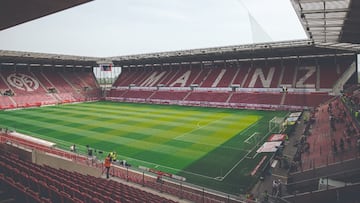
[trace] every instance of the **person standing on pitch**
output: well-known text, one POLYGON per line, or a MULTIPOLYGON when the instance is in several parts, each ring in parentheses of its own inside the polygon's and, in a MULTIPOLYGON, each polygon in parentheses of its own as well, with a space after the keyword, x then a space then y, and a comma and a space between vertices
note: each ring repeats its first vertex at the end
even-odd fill
POLYGON ((108 180, 109 177, 109 172, 111 164, 111 158, 109 153, 108 156, 105 158, 104 165, 106 169, 106 176, 108 180))

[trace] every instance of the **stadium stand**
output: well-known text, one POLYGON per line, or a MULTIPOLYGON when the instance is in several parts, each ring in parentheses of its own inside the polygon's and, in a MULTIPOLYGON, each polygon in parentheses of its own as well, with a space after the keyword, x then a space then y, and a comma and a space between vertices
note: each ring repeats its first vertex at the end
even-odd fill
MULTIPOLYGON (((145 68, 142 72, 138 69, 134 70, 125 67, 123 72, 113 86, 116 87, 122 86, 122 87, 134 84, 140 87, 155 87, 159 84, 163 84, 170 87, 178 86, 181 81, 183 86, 189 87, 192 84, 196 84, 200 87, 212 87, 216 88, 221 87, 230 87, 229 83, 242 85, 240 86, 244 88, 278 88, 282 85, 288 85, 299 88, 309 87, 314 88, 320 81, 317 76, 319 75, 321 79, 321 73, 318 69, 315 63, 304 62, 300 64, 294 64, 290 62, 284 61, 285 66, 270 66, 276 62, 273 62, 266 66, 262 64, 254 64, 250 65, 245 62, 239 63, 239 65, 235 67, 231 64, 226 64, 227 67, 215 67, 203 65, 196 70, 195 68, 183 68, 179 69, 166 67, 170 70, 164 68, 154 67, 150 71, 145 68), (139 72, 144 74, 135 74, 139 72), (280 78, 281 74, 284 77, 280 78)), ((333 73, 338 76, 335 76, 331 80, 323 79, 330 83, 324 86, 330 87, 344 70, 343 69, 333 73)), ((334 63, 329 65, 322 65, 330 69, 334 69, 334 63)), ((324 77, 329 73, 323 73, 324 77)))
POLYGON ((17 68, 15 69, 7 67, 1 67, 0 87, 1 93, 0 109, 29 107, 71 102, 94 100, 99 100, 101 95, 101 91, 93 73, 88 71, 63 71, 59 69, 47 70, 30 70, 27 68, 17 68), (5 92, 11 92, 8 94, 5 92))
POLYGON ((195 92, 191 92, 191 94, 189 94, 185 100, 190 101, 203 101, 220 102, 226 102, 228 98, 229 94, 225 92, 216 93, 210 92, 199 92, 193 91, 195 92))
POLYGON ((157 91, 151 96, 151 100, 174 100, 176 101, 183 100, 189 92, 187 91, 157 91))
POLYGON ((285 95, 278 93, 263 93, 245 92, 235 92, 229 101, 231 103, 235 103, 254 104, 261 104, 280 105, 281 103, 282 97, 285 95))
POLYGON ((334 97, 333 96, 326 93, 313 93, 307 94, 291 93, 287 93, 285 96, 284 105, 303 106, 308 106, 314 108, 327 101, 334 97))
POLYGON ((183 185, 166 180, 158 181, 157 177, 146 175, 130 169, 115 165, 111 168, 110 173, 113 181, 109 182, 98 175, 103 169, 102 163, 95 160, 90 160, 88 157, 41 144, 15 136, 11 134, 0 134, 0 165, 5 167, 0 168, 0 176, 5 178, 0 180, 0 191, 5 191, 5 196, 0 192, 0 197, 10 201, 33 202, 55 202, 72 202, 178 202, 173 200, 180 198, 181 202, 201 202, 216 203, 225 202, 237 203, 243 201, 230 198, 227 196, 221 196, 196 188, 183 185), (113 193, 109 193, 109 186, 118 188, 113 193), (168 196, 160 195, 156 194, 162 194, 166 193, 174 196, 169 199, 168 196), (138 185, 130 184, 125 184, 122 181, 139 184, 138 185), (99 188, 94 189, 99 184, 104 186, 99 188), (37 164, 30 162, 35 159, 37 164), (52 167, 47 164, 52 164, 57 167, 52 167), (97 172, 92 171, 87 171, 92 168, 97 172), (19 193, 18 197, 13 193, 19 193), (33 159, 33 156, 38 157, 33 159))
POLYGON ((204 105, 238 108, 277 109, 294 109, 292 110, 314 108, 334 97, 333 91, 338 91, 335 86, 343 80, 347 79, 344 74, 351 64, 351 58, 346 58, 326 57, 324 58, 315 58, 296 60, 292 59, 267 61, 256 61, 252 62, 244 61, 217 63, 211 63, 195 64, 176 66, 153 67, 125 68, 114 84, 112 89, 107 93, 107 99, 112 100, 152 102, 159 103, 179 103, 187 105, 204 105), (171 96, 172 92, 184 92, 179 95, 171 96), (286 92, 283 92, 283 87, 286 87, 286 92), (167 95, 162 97, 158 95, 167 95), (188 94, 184 93, 189 90, 188 94))
MULTIPOLYGON (((188 105, 198 105, 220 107, 241 108, 301 110, 310 111, 310 117, 296 122, 295 126, 299 141, 294 134, 289 140, 296 140, 296 152, 294 157, 290 157, 299 164, 294 168, 293 161, 281 177, 285 182, 286 189, 284 198, 271 197, 272 202, 337 202, 350 203, 359 202, 359 161, 360 148, 359 105, 360 96, 355 73, 355 66, 351 67, 355 53, 359 53, 358 41, 357 20, 358 1, 293 1, 293 5, 310 40, 301 42, 259 44, 195 50, 109 58, 117 65, 122 67, 122 73, 105 96, 108 100, 188 105), (331 178, 346 184, 332 188, 328 183, 325 189, 319 189, 324 182, 319 181, 319 177, 327 181, 331 178), (354 88, 351 94, 339 97, 346 86, 354 88), (335 17, 339 22, 335 26, 331 24, 335 17), (340 56, 343 52, 351 57, 340 56)), ((0 56, 0 109, 20 108, 62 103, 98 100, 102 96, 91 68, 87 70, 76 69, 76 65, 94 67, 98 59, 81 57, 12 53, 0 56), (63 64, 68 64, 74 68, 69 69, 63 64), (59 62, 61 68, 55 68, 59 62)), ((0 152, 0 199, 4 202, 174 202, 174 201, 116 182, 55 168, 45 165, 39 165, 23 160, 22 156, 4 151, 0 152), (107 190, 108 186, 115 188, 112 194, 107 190)), ((195 202, 233 202, 210 192, 205 195, 204 190, 197 190, 170 182, 155 182, 153 178, 119 168, 111 172, 116 176, 128 181, 133 182, 195 202)), ((37 150, 71 160, 92 167, 88 158, 9 136, 5 133, 0 135, 1 143, 13 144, 22 149, 37 150)), ((39 5, 34 13, 32 9, 20 14, 20 21, 9 21, 10 16, 8 11, 13 11, 5 5, 6 17, 0 29, 3 29, 46 14, 44 5, 39 5)), ((78 4, 74 1, 61 6, 57 3, 50 13, 78 4)), ((275 172, 277 168, 275 160, 271 165, 271 172, 275 172)), ((270 182, 266 179, 260 179, 263 186, 270 182)), ((9 5, 15 8, 20 6, 16 2, 9 5)), ((100 165, 95 168, 102 170, 100 165)))
MULTIPOLYGON (((237 68, 235 64, 229 63, 231 64, 226 64, 227 66, 226 68, 227 70, 222 77, 219 82, 217 86, 221 88, 222 87, 229 87, 232 83, 233 85, 233 81, 239 70, 239 68, 237 68)), ((223 72, 224 68, 225 67, 221 67, 223 68, 221 73, 223 72)))
POLYGON ((170 202, 174 201, 134 188, 112 180, 107 180, 64 170, 60 170, 47 166, 41 166, 22 160, 15 155, 10 155, 2 151, 0 158, 0 166, 1 189, 7 192, 18 202, 104 202, 170 202))
POLYGON ((315 168, 333 163, 356 158, 358 153, 356 144, 359 137, 358 137, 360 130, 351 116, 349 111, 344 105, 340 98, 337 98, 329 103, 319 106, 316 110, 314 117, 314 122, 308 124, 307 132, 304 132, 309 148, 303 151, 307 152, 302 155, 302 169, 305 170, 315 168))
POLYGON ((139 98, 146 99, 150 97, 153 93, 153 91, 139 90, 135 90, 133 91, 127 91, 123 96, 123 97, 128 98, 139 98))
MULTIPOLYGON (((257 62, 242 61, 204 64, 197 63, 156 66, 152 67, 148 66, 134 68, 125 68, 105 96, 107 100, 135 102, 237 108, 246 108, 272 110, 317 110, 314 114, 315 120, 320 117, 324 122, 329 115, 323 114, 321 109, 325 108, 332 99, 336 98, 336 86, 340 83, 346 83, 350 60, 346 59, 338 61, 318 58, 318 60, 285 60, 281 61, 257 62), (283 86, 287 87, 285 92, 283 86)), ((1 76, 1 91, 13 93, 10 97, 2 94, 0 105, 2 109, 25 107, 92 100, 97 100, 101 98, 101 92, 93 73, 82 69, 51 68, 47 69, 2 67, 0 72, 1 76), (23 89, 32 88, 32 92, 17 88, 19 84, 23 84, 23 89), (24 81, 33 81, 28 84, 24 81), (7 80, 12 77, 16 79, 7 80)), ((72 190, 66 186, 58 184, 64 180, 44 180, 36 182, 29 180, 20 186, 21 181, 17 179, 11 180, 4 180, 8 186, 15 187, 12 191, 28 192, 18 197, 25 201, 47 201, 56 199, 63 202, 86 202, 90 200, 89 193, 93 202, 112 201, 100 195, 102 191, 90 193, 86 189, 80 190, 72 190), (43 188, 40 190, 29 190, 30 187, 35 188, 43 188)), ((193 188, 166 181, 159 184, 154 177, 148 177, 138 173, 126 171, 121 168, 114 168, 111 173, 121 179, 132 182, 186 199, 196 202, 214 202, 233 201, 223 196, 205 192, 197 188, 193 188)), ((327 147, 330 140, 324 141, 322 136, 310 136, 306 139, 309 144, 309 152, 302 153, 302 168, 294 171, 290 174, 293 182, 288 181, 289 195, 292 191, 301 190, 305 186, 298 183, 297 173, 307 173, 312 170, 354 158, 353 154, 346 152, 341 156, 329 157, 325 162, 321 153, 331 153, 332 148, 327 147), (314 146, 321 148, 318 152, 314 146)), ((39 150, 72 160, 78 163, 92 167, 88 160, 60 150, 46 148, 17 139, 16 142, 29 148, 39 150)), ((311 128, 311 134, 326 134, 326 124, 322 126, 317 121, 311 128)), ((136 201, 146 201, 143 199, 134 199, 130 196, 115 196, 125 202, 129 199, 136 201)), ((346 131, 346 126, 336 123, 337 132, 346 131)), ((92 185, 87 182, 76 186, 92 185)), ((94 167, 101 170, 101 164, 94 167)), ((355 137, 351 141, 355 144, 355 137)), ((93 178, 93 182, 99 181, 93 178)), ((243 200, 233 200, 238 202, 243 200)))

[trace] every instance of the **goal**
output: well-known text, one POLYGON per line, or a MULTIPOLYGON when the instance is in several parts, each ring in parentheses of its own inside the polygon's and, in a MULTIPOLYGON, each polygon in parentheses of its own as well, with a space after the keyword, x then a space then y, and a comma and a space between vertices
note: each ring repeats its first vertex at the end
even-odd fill
POLYGON ((279 133, 283 131, 284 129, 284 118, 282 117, 273 117, 269 122, 269 132, 274 133, 279 133))

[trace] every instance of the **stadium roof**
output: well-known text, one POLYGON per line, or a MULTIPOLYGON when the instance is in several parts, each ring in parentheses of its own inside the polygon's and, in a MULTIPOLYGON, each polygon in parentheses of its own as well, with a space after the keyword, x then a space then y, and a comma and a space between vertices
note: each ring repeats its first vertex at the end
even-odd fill
POLYGON ((104 59, 93 57, 84 57, 67 55, 49 54, 29 52, 9 51, 4 50, 0 50, 0 64, 15 65, 19 64, 20 65, 26 65, 47 66, 70 67, 94 67, 98 65, 96 62, 104 59))
POLYGON ((217 61, 232 60, 254 60, 275 59, 298 58, 310 57, 315 56, 320 57, 324 56, 347 55, 355 55, 356 53, 360 53, 360 45, 354 45, 348 46, 348 44, 330 43, 321 43, 317 44, 310 40, 300 40, 296 41, 290 41, 267 43, 242 45, 199 49, 187 50, 170 52, 166 52, 146 54, 115 57, 106 58, 115 64, 115 66, 142 66, 148 64, 180 63, 189 62, 217 61))
POLYGON ((185 63, 194 62, 218 61, 231 60, 255 60, 297 58, 317 56, 316 57, 342 55, 353 55, 360 52, 360 45, 355 45, 347 46, 343 44, 335 43, 319 43, 317 44, 310 40, 300 40, 298 41, 289 41, 268 43, 241 45, 221 47, 165 52, 114 57, 105 58, 62 55, 12 51, 0 51, 0 64, 16 65, 45 66, 68 67, 94 67, 100 64, 106 64, 110 63, 116 66, 143 66, 155 64, 185 63))
POLYGON ((92 1, 93 0, 33 0, 2 0, 0 8, 0 31, 20 24, 26 22, 45 16, 51 14, 67 9, 78 5, 92 1))
POLYGON ((360 0, 291 0, 302 24, 309 38, 314 40, 316 42, 328 42, 351 43, 360 43, 360 0))

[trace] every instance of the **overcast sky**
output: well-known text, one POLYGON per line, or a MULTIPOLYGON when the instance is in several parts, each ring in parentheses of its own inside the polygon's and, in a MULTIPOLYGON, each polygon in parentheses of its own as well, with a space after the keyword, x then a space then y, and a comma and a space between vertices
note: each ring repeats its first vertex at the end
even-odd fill
POLYGON ((1 31, 0 32, 0 49, 7 50, 25 51, 86 56, 106 57, 145 53, 212 47, 256 43, 270 40, 279 41, 305 39, 306 35, 289 0, 96 0, 91 2, 1 31))

